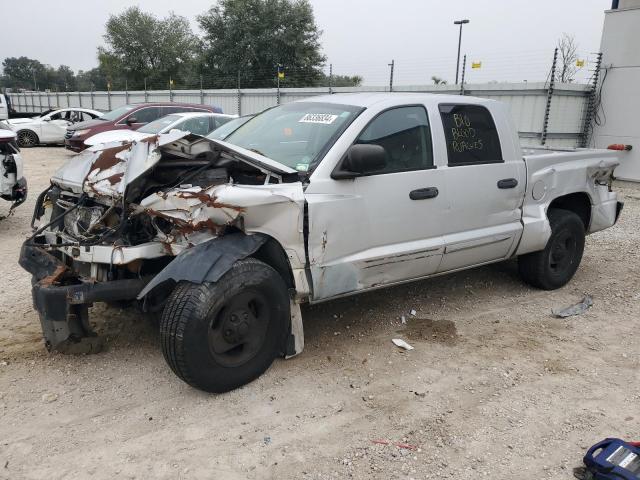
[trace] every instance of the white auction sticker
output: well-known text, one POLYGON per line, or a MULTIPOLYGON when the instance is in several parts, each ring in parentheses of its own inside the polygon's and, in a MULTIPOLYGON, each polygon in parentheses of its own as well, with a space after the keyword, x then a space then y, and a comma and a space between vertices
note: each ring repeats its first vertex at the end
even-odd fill
POLYGON ((302 117, 299 121, 299 123, 309 123, 328 124, 332 124, 338 117, 338 115, 330 114, 312 113, 308 113, 302 117))

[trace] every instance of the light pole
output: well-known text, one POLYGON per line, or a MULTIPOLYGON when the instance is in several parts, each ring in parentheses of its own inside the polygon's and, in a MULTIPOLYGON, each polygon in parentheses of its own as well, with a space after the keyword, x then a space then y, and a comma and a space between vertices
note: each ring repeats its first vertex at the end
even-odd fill
POLYGON ((467 24, 471 22, 467 19, 462 19, 464 20, 460 20, 454 21, 454 24, 460 26, 459 31, 459 38, 457 58, 456 69, 456 79, 455 81, 456 85, 458 84, 459 72, 460 57, 461 49, 462 27, 465 24, 467 24))

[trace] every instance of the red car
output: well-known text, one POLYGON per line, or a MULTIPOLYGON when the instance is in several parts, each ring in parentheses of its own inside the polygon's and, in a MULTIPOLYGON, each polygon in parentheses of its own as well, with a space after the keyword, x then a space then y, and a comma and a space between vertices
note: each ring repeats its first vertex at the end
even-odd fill
POLYGON ((96 119, 77 123, 68 128, 65 137, 65 148, 78 152, 88 147, 84 144, 84 140, 98 133, 109 130, 124 129, 135 130, 152 121, 172 113, 187 112, 202 112, 223 113, 221 108, 207 105, 182 103, 141 103, 125 105, 117 108, 96 119))

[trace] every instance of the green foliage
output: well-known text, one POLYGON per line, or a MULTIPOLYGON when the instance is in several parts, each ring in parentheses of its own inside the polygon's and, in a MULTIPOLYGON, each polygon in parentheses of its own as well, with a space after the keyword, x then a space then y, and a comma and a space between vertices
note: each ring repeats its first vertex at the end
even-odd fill
POLYGON ((274 87, 277 83, 278 64, 285 75, 279 84, 284 87, 308 86, 318 84, 323 77, 321 69, 326 59, 320 50, 320 31, 316 26, 312 8, 308 0, 221 0, 198 18, 199 24, 204 33, 204 45, 202 61, 203 72, 216 78, 216 87, 236 87, 239 76, 242 88, 259 87, 274 87))
POLYGON ((360 86, 363 80, 360 76, 336 75, 330 80, 322 71, 325 60, 320 43, 321 32, 317 27, 309 0, 221 0, 197 18, 204 34, 202 40, 193 33, 187 19, 172 13, 163 19, 145 12, 138 7, 130 7, 119 14, 110 16, 106 23, 105 46, 98 48, 97 56, 99 67, 75 73, 67 66, 52 67, 26 57, 7 57, 2 64, 4 73, 0 78, 0 87, 31 90, 72 91, 142 89, 167 89, 171 78, 173 89, 200 88, 202 77, 204 88, 238 88, 264 88, 275 87, 278 83, 278 68, 285 76, 279 80, 280 87, 327 86, 360 86))
POLYGON ((112 89, 124 89, 124 79, 126 77, 129 89, 142 89, 146 78, 148 88, 168 88, 169 77, 173 78, 179 83, 188 78, 194 66, 194 61, 199 50, 199 41, 192 31, 186 18, 171 13, 168 17, 161 19, 142 11, 137 7, 131 7, 118 15, 111 15, 106 24, 106 33, 104 37, 107 47, 100 47, 98 53, 100 67, 110 80, 112 89))

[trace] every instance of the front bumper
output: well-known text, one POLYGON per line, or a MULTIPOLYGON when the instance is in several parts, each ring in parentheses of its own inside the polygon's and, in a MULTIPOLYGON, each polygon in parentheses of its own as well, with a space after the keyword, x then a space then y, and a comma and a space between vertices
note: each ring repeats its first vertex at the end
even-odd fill
POLYGON ((26 180, 23 176, 23 178, 19 179, 13 187, 10 195, 3 195, 2 198, 8 201, 12 201, 13 203, 11 207, 12 210, 18 206, 26 201, 28 189, 26 180))
POLYGON ((65 148, 71 150, 75 152, 80 152, 86 149, 86 145, 84 143, 84 139, 71 138, 69 139, 65 139, 65 148))
POLYGON ((151 278, 125 279, 101 282, 93 282, 73 274, 66 265, 42 248, 32 244, 25 243, 22 247, 19 262, 22 267, 34 276, 34 283, 32 293, 34 308, 38 311, 46 347, 50 351, 55 350, 65 353, 96 353, 102 349, 102 339, 93 332, 88 320, 88 307, 95 302, 108 302, 134 300, 151 278))

